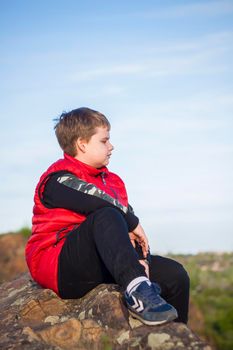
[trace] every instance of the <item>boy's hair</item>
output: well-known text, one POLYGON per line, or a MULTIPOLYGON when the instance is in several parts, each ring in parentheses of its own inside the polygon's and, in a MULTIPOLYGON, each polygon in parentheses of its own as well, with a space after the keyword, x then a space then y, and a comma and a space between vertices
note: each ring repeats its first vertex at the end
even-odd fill
POLYGON ((104 115, 97 111, 84 107, 70 111, 62 113, 60 117, 54 120, 57 122, 54 128, 57 139, 60 146, 64 152, 74 157, 77 153, 76 142, 79 137, 83 139, 88 142, 93 135, 94 135, 96 131, 96 127, 107 127, 110 131, 110 123, 104 115))

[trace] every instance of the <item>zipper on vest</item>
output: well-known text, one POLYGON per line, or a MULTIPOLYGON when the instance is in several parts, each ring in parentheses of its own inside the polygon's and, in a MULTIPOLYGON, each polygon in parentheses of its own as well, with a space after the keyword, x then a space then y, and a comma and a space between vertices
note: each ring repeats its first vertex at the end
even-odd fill
POLYGON ((56 240, 53 246, 56 247, 59 242, 63 239, 64 239, 67 233, 67 228, 63 228, 59 230, 56 234, 56 240))
MULTIPOLYGON (((106 182, 105 177, 106 173, 105 172, 101 172, 100 174, 102 179, 103 184, 106 186, 106 182)), ((117 193, 113 188, 109 187, 109 188, 113 193, 114 196, 113 197, 118 200, 118 196, 117 193)))
POLYGON ((106 186, 105 173, 106 172, 101 172, 101 176, 103 184, 106 186))
POLYGON ((77 228, 80 225, 76 224, 72 227, 71 225, 70 229, 67 227, 60 229, 56 234, 56 240, 54 244, 53 245, 55 248, 57 245, 61 240, 66 238, 70 232, 71 232, 77 228))

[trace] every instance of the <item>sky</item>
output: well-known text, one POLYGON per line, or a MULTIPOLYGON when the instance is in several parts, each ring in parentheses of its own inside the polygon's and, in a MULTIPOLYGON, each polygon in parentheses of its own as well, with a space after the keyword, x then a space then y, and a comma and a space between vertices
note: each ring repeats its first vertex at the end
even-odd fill
POLYGON ((233 60, 233 1, 185 1, 127 0, 109 1, 49 0, 34 1, 0 0, 0 101, 1 107, 0 150, 1 154, 0 219, 0 233, 15 231, 31 223, 34 190, 40 176, 52 162, 63 156, 54 134, 54 121, 62 112, 85 106, 103 112, 111 122, 111 141, 115 147, 109 166, 110 170, 120 175, 126 184, 130 203, 133 207, 148 237, 152 253, 193 253, 211 251, 233 251, 233 60))

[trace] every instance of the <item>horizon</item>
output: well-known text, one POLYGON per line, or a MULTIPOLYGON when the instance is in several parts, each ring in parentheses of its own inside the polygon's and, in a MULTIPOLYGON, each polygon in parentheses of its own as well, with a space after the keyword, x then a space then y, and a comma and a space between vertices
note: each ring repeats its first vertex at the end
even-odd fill
MULTIPOLYGON (((180 251, 172 252, 168 251, 166 252, 162 252, 154 251, 156 252, 151 251, 151 254, 154 255, 165 254, 168 256, 173 256, 171 255, 180 256, 187 256, 192 255, 190 256, 199 255, 215 255, 219 256, 226 255, 232 255, 233 253, 233 251, 231 250, 227 250, 221 251, 217 250, 215 251, 197 251, 192 253, 190 252, 178 252, 180 251)), ((21 231, 26 229, 31 231, 31 227, 28 226, 22 227, 16 231, 0 232, 0 238, 1 236, 2 235, 7 235, 22 234, 22 232, 21 231)))
POLYGON ((54 119, 63 112, 84 106, 100 111, 111 121, 111 141, 115 147, 108 169, 120 175, 126 185, 130 203, 133 207, 149 239, 151 250, 161 252, 233 251, 233 82, 233 66, 231 57, 233 52, 233 1, 189 1, 175 0, 138 2, 134 1, 112 3, 102 0, 81 2, 72 0, 66 1, 42 0, 39 4, 24 0, 0 3, 0 34, 2 49, 0 70, 1 84, 2 127, 0 131, 2 184, 0 191, 1 212, 0 216, 1 232, 14 231, 31 224, 34 190, 40 176, 50 164, 62 156, 54 134, 54 119))

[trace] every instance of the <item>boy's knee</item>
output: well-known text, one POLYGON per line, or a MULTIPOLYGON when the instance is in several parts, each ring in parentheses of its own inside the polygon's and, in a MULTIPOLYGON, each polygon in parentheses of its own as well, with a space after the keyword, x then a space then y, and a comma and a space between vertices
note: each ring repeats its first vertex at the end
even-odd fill
POLYGON ((109 207, 106 207, 99 209, 94 213, 95 217, 100 217, 102 220, 102 218, 106 221, 112 221, 110 222, 117 220, 124 220, 123 216, 122 215, 117 209, 109 207))
POLYGON ((176 280, 178 285, 183 287, 184 288, 189 289, 190 283, 190 279, 188 274, 186 270, 183 266, 183 265, 177 262, 176 261, 175 268, 175 274, 176 280))

